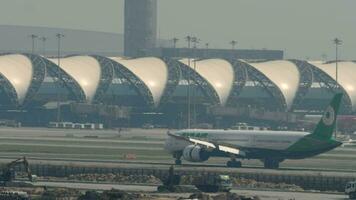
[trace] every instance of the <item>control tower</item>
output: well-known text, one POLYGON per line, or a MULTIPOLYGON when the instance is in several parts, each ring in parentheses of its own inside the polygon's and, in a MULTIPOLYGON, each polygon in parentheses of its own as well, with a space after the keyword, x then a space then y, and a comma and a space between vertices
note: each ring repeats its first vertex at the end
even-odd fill
POLYGON ((157 35, 157 0, 125 0, 125 20, 124 45, 124 55, 130 57, 136 57, 145 55, 147 51, 151 49, 156 47, 157 35))

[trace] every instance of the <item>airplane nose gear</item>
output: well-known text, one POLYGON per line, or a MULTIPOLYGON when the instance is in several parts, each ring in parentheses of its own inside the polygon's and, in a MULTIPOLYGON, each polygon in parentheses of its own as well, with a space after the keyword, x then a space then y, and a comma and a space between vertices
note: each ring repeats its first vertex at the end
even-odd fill
POLYGON ((183 152, 178 152, 176 153, 172 156, 176 159, 175 162, 176 165, 182 165, 182 159, 181 161, 182 153, 183 152))

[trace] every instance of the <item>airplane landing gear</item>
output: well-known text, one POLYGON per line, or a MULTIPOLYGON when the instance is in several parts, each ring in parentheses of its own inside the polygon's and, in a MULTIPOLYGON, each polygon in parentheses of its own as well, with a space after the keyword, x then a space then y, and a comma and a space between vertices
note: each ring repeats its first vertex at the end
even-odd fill
POLYGON ((182 160, 180 159, 176 159, 175 161, 175 165, 182 165, 182 160))
POLYGON ((278 169, 279 167, 279 165, 281 161, 277 159, 272 159, 266 158, 264 161, 264 168, 269 169, 278 169))
POLYGON ((180 152, 178 152, 173 155, 173 156, 176 160, 175 161, 175 165, 182 165, 182 159, 181 161, 182 153, 180 152))
POLYGON ((227 162, 227 167, 232 168, 240 168, 242 165, 241 161, 237 161, 234 159, 231 160, 227 162))

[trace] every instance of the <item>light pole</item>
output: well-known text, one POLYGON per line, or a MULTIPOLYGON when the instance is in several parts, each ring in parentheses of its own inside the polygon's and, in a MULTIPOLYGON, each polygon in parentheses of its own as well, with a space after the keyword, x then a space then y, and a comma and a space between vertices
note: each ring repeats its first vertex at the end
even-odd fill
POLYGON ((338 83, 338 47, 342 44, 342 40, 341 40, 337 38, 336 37, 333 41, 335 45, 335 54, 336 58, 335 62, 336 66, 336 75, 335 79, 336 77, 337 88, 339 88, 338 83))
MULTIPOLYGON (((61 72, 59 71, 57 83, 57 114, 57 122, 60 122, 61 120, 61 116, 60 99, 60 90, 61 72)), ((58 67, 60 68, 61 51, 61 40, 64 36, 63 34, 57 33, 56 36, 58 44, 58 50, 57 54, 58 58, 58 67)))
POLYGON ((173 51, 174 51, 173 55, 175 58, 178 54, 177 50, 176 47, 177 49, 177 44, 179 40, 179 39, 175 37, 172 39, 173 43, 173 49, 174 47, 173 51))
MULTIPOLYGON (((194 55, 193 54, 194 58, 194 62, 193 60, 194 63, 193 65, 194 71, 195 74, 196 72, 196 57, 197 59, 196 53, 197 45, 198 45, 200 41, 201 40, 196 37, 193 37, 192 39, 194 55)), ((193 124, 196 124, 196 86, 194 83, 193 88, 193 124)))
MULTIPOLYGON (((191 77, 190 68, 190 55, 188 55, 188 68, 189 66, 187 77, 188 75, 187 80, 188 78, 187 83, 188 87, 187 88, 187 120, 187 128, 190 129, 191 125, 191 112, 190 114, 191 109, 190 100, 191 102, 190 91, 190 75, 191 77)), ((192 36, 186 36, 185 39, 187 41, 188 47, 188 53, 190 53, 190 49, 192 40, 192 36)))
POLYGON ((35 40, 39 37, 37 35, 33 34, 29 35, 30 39, 31 37, 32 43, 31 53, 34 54, 35 50, 35 40))
POLYGON ((208 58, 209 45, 211 45, 209 43, 205 43, 205 58, 208 58))
POLYGON ((172 39, 173 43, 173 48, 176 49, 177 48, 177 44, 179 40, 178 38, 174 38, 172 39))
POLYGON ((201 40, 196 37, 192 37, 191 41, 193 44, 193 48, 196 49, 198 44, 199 44, 200 41, 201 40))
POLYGON ((231 47, 231 58, 233 61, 235 56, 233 55, 235 55, 234 52, 235 48, 237 44, 237 41, 234 40, 230 41, 231 47))
POLYGON ((39 38, 42 42, 42 53, 45 58, 46 50, 46 42, 48 38, 44 36, 39 38))
POLYGON ((230 43, 233 51, 234 49, 235 51, 236 44, 237 46, 237 41, 234 40, 230 41, 230 43))
MULTIPOLYGON (((335 74, 336 72, 335 76, 336 82, 337 92, 339 91, 338 74, 338 58, 339 60, 338 55, 339 57, 338 52, 338 48, 341 44, 342 46, 342 40, 341 40, 337 38, 336 37, 333 41, 333 42, 335 45, 335 58, 336 56, 335 64, 336 66, 335 71, 336 69, 335 74)), ((337 136, 338 128, 337 123, 337 119, 336 117, 335 124, 335 137, 334 135, 335 139, 337 136)))

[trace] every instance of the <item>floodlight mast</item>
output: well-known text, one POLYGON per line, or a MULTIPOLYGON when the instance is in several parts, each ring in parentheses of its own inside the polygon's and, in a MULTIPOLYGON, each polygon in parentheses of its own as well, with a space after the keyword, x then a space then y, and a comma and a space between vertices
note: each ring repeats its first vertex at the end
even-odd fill
POLYGON ((179 40, 179 39, 175 37, 172 39, 173 45, 173 56, 176 57, 177 57, 178 53, 177 54, 177 50, 176 47, 177 49, 177 44, 179 40))
POLYGON ((173 38, 172 40, 173 44, 173 48, 176 49, 177 48, 177 44, 179 40, 178 38, 173 38))
POLYGON ((238 42, 234 40, 232 40, 231 42, 230 40, 231 50, 231 58, 233 61, 235 56, 234 55, 234 50, 236 50, 236 46, 238 42))
POLYGON ((208 58, 208 53, 210 43, 209 45, 209 43, 205 43, 205 58, 208 58))
POLYGON ((34 54, 35 50, 35 40, 39 37, 37 35, 33 34, 29 35, 30 39, 31 37, 32 45, 31 50, 31 54, 34 54))
POLYGON ((237 44, 237 41, 233 40, 231 42, 230 40, 230 44, 232 49, 233 50, 237 49, 235 48, 237 44))
MULTIPOLYGON (((190 129, 191 127, 191 106, 190 87, 191 78, 189 77, 191 76, 190 69, 189 70, 188 68, 187 79, 187 86, 188 84, 187 91, 187 128, 190 129)), ((188 36, 185 37, 186 42, 187 40, 188 48, 188 53, 190 52, 191 45, 192 39, 193 37, 188 35, 188 36)), ((188 67, 190 68, 190 57, 188 54, 188 67)))
POLYGON ((336 60, 335 58, 336 70, 336 75, 335 79, 336 77, 337 88, 339 88, 338 83, 338 62, 339 58, 337 57, 339 57, 338 52, 338 48, 341 44, 342 46, 342 40, 341 40, 337 38, 336 37, 333 41, 335 45, 335 54, 336 60))
MULTIPOLYGON (((60 89, 61 73, 60 70, 58 76, 57 81, 57 113, 57 122, 60 122, 61 120, 61 116, 60 93, 60 89)), ((64 35, 60 33, 57 33, 56 35, 58 47, 57 57, 58 61, 58 66, 60 69, 61 53, 61 41, 63 37, 64 39, 64 35)))
POLYGON ((47 37, 43 36, 39 38, 42 42, 42 54, 45 58, 46 56, 46 41, 49 39, 47 37))
MULTIPOLYGON (((335 45, 335 74, 336 85, 337 93, 339 89, 338 74, 338 69, 339 51, 338 53, 339 48, 338 48, 341 44, 342 46, 342 40, 341 40, 337 38, 336 37, 333 41, 333 42, 335 45)), ((335 127, 335 131, 334 135, 335 139, 337 137, 338 127, 337 119, 336 117, 335 127)))
MULTIPOLYGON (((197 45, 199 44, 200 40, 199 38, 195 37, 192 38, 193 48, 193 52, 194 52, 193 54, 194 58, 193 63, 194 73, 197 73, 196 68, 197 67, 196 64, 197 57, 196 54, 197 45)), ((193 84, 193 125, 197 124, 196 123, 196 103, 197 105, 196 98, 196 84, 193 84)))

